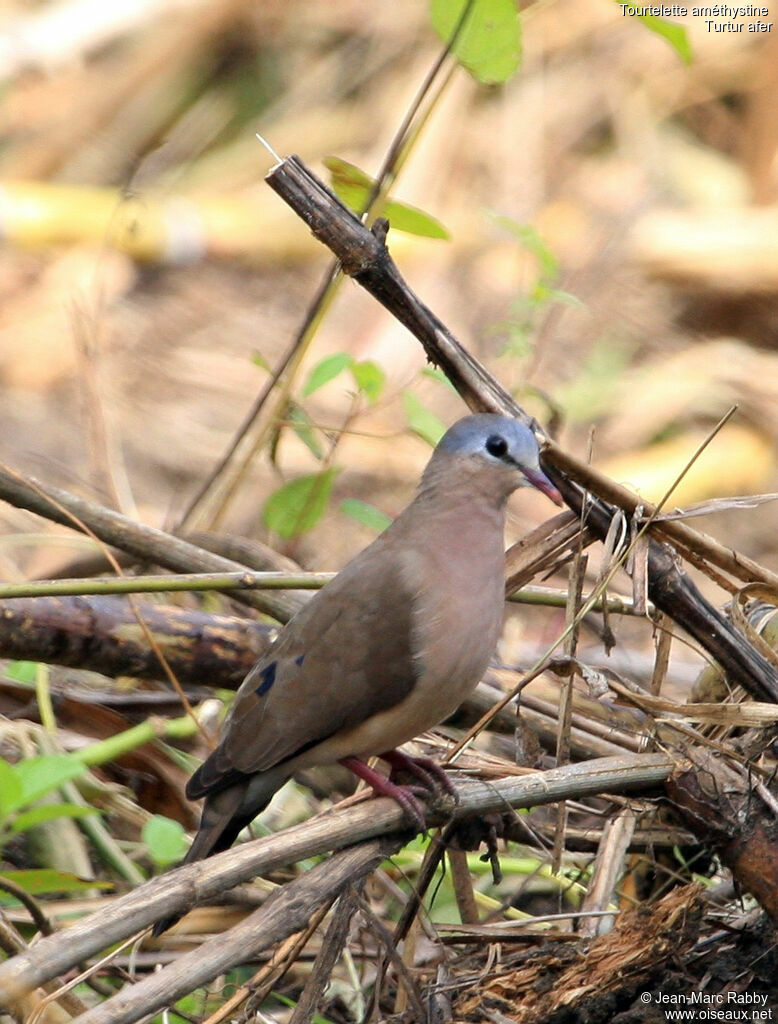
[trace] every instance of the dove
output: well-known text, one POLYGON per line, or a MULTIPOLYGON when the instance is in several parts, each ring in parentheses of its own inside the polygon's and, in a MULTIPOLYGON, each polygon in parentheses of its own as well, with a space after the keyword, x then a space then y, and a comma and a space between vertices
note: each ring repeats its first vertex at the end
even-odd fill
MULTIPOLYGON (((519 487, 531 485, 559 504, 562 497, 540 469, 538 441, 527 424, 496 414, 473 414, 458 421, 442 437, 426 466, 414 499, 383 533, 351 561, 282 628, 273 644, 247 675, 237 693, 217 747, 188 781, 187 797, 205 800, 199 829, 185 860, 190 863, 227 848, 296 771, 340 762, 382 794, 397 800, 413 823, 424 828, 423 811, 417 793, 447 785, 444 771, 430 759, 409 757, 396 748, 450 716, 477 685, 488 666, 501 632, 504 608, 504 529, 508 497, 519 487), (422 786, 400 785, 365 762, 374 755, 420 780, 422 786)), ((161 921, 157 933, 169 925, 161 921)))

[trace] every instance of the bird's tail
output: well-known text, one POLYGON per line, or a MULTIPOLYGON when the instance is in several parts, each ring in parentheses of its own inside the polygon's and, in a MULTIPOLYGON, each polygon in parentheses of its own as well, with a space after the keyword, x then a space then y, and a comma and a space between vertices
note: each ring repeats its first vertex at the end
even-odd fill
MULTIPOLYGON (((248 777, 245 781, 206 797, 198 830, 181 866, 206 858, 229 848, 243 829, 267 806, 275 793, 289 777, 289 772, 281 766, 248 777)), ((175 924, 185 914, 179 914, 163 919, 155 924, 152 934, 156 938, 175 924)))

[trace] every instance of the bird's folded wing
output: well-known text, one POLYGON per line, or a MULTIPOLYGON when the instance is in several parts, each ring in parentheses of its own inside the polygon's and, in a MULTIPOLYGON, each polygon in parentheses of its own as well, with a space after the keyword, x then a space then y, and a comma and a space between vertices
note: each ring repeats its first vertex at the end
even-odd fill
POLYGON ((391 545, 377 543, 366 550, 327 586, 289 624, 266 656, 252 668, 241 686, 220 745, 193 777, 187 790, 191 798, 217 791, 245 776, 268 769, 402 701, 412 689, 420 669, 419 652, 412 649, 416 631, 413 620, 414 602, 391 545))

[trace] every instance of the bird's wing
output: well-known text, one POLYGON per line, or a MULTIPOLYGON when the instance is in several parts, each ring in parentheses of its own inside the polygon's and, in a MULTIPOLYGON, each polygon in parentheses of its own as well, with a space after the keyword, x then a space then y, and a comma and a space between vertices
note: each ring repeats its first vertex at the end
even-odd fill
POLYGON ((186 792, 193 798, 217 791, 247 776, 270 768, 400 702, 412 690, 420 669, 411 646, 415 634, 412 597, 391 544, 376 544, 367 549, 321 591, 287 625, 269 652, 252 668, 240 688, 220 745, 192 778, 186 792))

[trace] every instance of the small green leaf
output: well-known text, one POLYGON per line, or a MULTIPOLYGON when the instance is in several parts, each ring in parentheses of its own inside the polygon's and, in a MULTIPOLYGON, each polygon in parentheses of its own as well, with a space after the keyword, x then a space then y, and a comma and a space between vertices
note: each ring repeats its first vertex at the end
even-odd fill
POLYGON ((424 367, 421 372, 423 375, 435 380, 449 388, 453 393, 457 392, 450 380, 442 370, 436 367, 424 367))
POLYGON ((252 363, 262 369, 269 373, 272 372, 269 364, 262 354, 255 349, 252 353, 251 358, 252 363))
POLYGON ((339 352, 324 358, 312 369, 304 386, 302 393, 305 398, 336 377, 352 363, 352 357, 347 353, 339 352))
POLYGON ((379 365, 369 359, 358 362, 352 362, 350 369, 358 389, 365 395, 369 402, 373 404, 380 398, 385 382, 385 374, 379 365))
POLYGON ((73 874, 52 869, 28 869, 15 871, 3 871, 1 876, 18 885, 31 895, 40 895, 58 892, 76 892, 97 889, 112 889, 112 883, 101 881, 83 879, 73 874))
MULTIPOLYGON (((337 157, 328 157, 323 161, 330 173, 330 179, 332 187, 339 199, 354 212, 361 213, 365 207, 374 184, 374 180, 354 165, 337 157)), ((451 235, 440 221, 423 211, 411 205, 392 199, 384 199, 381 212, 390 221, 390 227, 417 236, 444 239, 448 239, 451 235)))
POLYGON ((287 417, 295 433, 311 452, 317 460, 321 461, 324 457, 324 451, 315 435, 312 421, 304 409, 295 403, 290 403, 287 412, 287 417))
POLYGON ((445 431, 445 425, 434 413, 427 409, 413 392, 405 391, 403 397, 406 416, 409 428, 433 447, 437 444, 445 431))
POLYGON ((4 816, 10 813, 21 804, 23 797, 23 786, 14 766, 0 758, 0 813, 4 816))
POLYGON ((382 210, 382 215, 388 219, 391 228, 414 236, 444 240, 448 240, 451 236, 448 230, 437 218, 414 206, 393 199, 385 200, 382 210))
POLYGON ((624 16, 638 17, 645 27, 665 40, 677 53, 685 65, 690 65, 693 59, 693 55, 687 31, 683 26, 654 15, 639 15, 634 7, 620 5, 624 16))
POLYGON ((531 253, 537 261, 541 279, 546 280, 552 280, 557 277, 559 270, 558 259, 542 238, 536 228, 530 224, 521 224, 508 217, 498 215, 493 218, 496 224, 517 238, 521 245, 531 253))
MULTIPOLYGON (((474 0, 460 32, 453 42, 452 51, 458 60, 477 81, 487 84, 503 83, 513 76, 518 69, 521 59, 521 36, 519 16, 515 0, 474 0)), ((449 42, 459 22, 468 0, 431 0, 431 19, 434 27, 445 43, 449 42)))
POLYGON ((354 164, 334 156, 330 156, 323 159, 324 166, 330 171, 330 179, 334 189, 342 188, 362 189, 365 196, 374 183, 373 179, 354 164))
POLYGON ((330 495, 336 471, 334 467, 320 473, 303 476, 282 487, 269 497, 264 507, 263 518, 265 525, 284 539, 288 539, 306 532, 314 527, 325 511, 330 495))
POLYGON ((37 662, 29 661, 16 661, 8 664, 5 669, 5 674, 10 678, 21 683, 34 684, 37 677, 37 662))
POLYGON ((32 803, 59 787, 64 783, 82 774, 86 769, 85 765, 66 755, 47 755, 23 760, 15 765, 14 769, 22 785, 22 796, 12 808, 14 810, 32 803))
POLYGON ((163 868, 180 860, 185 853, 187 848, 185 831, 180 823, 161 815, 154 815, 145 824, 142 831, 142 839, 148 848, 152 859, 157 866, 163 868))
POLYGON ((14 818, 11 826, 8 830, 10 834, 18 834, 28 829, 52 820, 60 818, 81 818, 98 813, 97 809, 70 804, 55 804, 38 806, 21 813, 14 818))
POLYGON ((349 517, 363 525, 380 532, 387 528, 392 523, 392 518, 371 504, 355 498, 346 498, 340 504, 341 511, 349 517))

